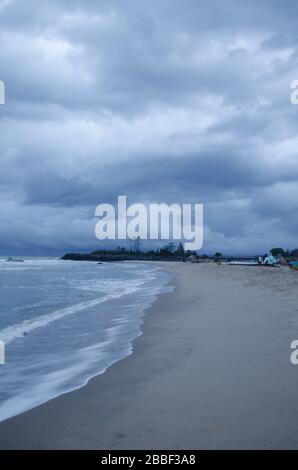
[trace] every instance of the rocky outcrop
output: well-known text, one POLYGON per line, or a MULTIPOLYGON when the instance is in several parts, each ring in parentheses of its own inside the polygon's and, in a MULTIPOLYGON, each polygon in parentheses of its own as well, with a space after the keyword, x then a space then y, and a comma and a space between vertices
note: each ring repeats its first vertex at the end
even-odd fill
POLYGON ((183 257, 178 255, 172 254, 169 256, 165 256, 157 253, 129 252, 122 253, 112 252, 94 252, 89 254, 74 253, 70 253, 66 254, 61 258, 62 260, 83 261, 109 262, 132 261, 184 261, 183 257))

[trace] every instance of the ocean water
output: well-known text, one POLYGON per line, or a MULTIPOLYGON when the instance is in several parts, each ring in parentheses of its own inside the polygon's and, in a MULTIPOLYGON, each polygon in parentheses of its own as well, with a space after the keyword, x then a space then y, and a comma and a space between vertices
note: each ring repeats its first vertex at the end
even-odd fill
POLYGON ((6 364, 0 366, 0 421, 28 410, 57 396, 85 385, 89 379, 104 372, 109 366, 132 353, 132 340, 141 334, 141 327, 145 309, 150 306, 159 293, 171 290, 169 283, 169 275, 152 263, 127 262, 98 264, 93 262, 78 262, 66 261, 50 258, 27 259, 22 263, 9 263, 4 259, 0 259, 0 339, 5 343, 6 355, 6 364))

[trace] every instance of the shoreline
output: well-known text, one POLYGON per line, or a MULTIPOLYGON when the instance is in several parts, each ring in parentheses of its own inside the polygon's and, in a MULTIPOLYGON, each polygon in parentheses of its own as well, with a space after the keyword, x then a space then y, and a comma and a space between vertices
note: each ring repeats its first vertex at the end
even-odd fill
POLYGON ((173 292, 160 294, 153 304, 146 310, 141 328, 143 333, 133 341, 133 353, 109 367, 105 373, 90 380, 86 386, 58 397, 25 413, 0 423, 0 448, 5 449, 199 449, 234 448, 298 448, 298 439, 295 435, 298 413, 295 409, 295 392, 298 381, 298 369, 291 365, 289 343, 298 333, 295 304, 296 277, 280 270, 252 273, 252 269, 177 263, 172 263, 165 268, 177 277, 173 281, 176 287, 173 292))
MULTIPOLYGON (((133 344, 136 339, 143 334, 142 327, 144 320, 147 311, 156 300, 161 293, 172 291, 172 276, 169 275, 165 276, 166 272, 154 263, 154 285, 152 285, 153 278, 140 284, 133 294, 126 292, 119 296, 115 295, 92 299, 96 306, 104 306, 107 302, 109 308, 116 312, 125 307, 127 302, 139 302, 138 308, 131 306, 130 312, 132 315, 133 321, 128 334, 119 336, 118 343, 122 343, 122 348, 118 347, 117 356, 115 352, 111 358, 105 349, 103 356, 107 355, 105 360, 101 359, 97 362, 97 367, 86 373, 83 369, 84 377, 79 379, 74 376, 77 382, 61 389, 48 389, 47 393, 39 394, 35 394, 37 398, 29 403, 22 404, 22 393, 18 396, 14 403, 7 406, 8 410, 4 407, 4 411, 0 406, 0 423, 7 421, 28 412, 53 400, 63 395, 69 394, 86 386, 92 379, 103 374, 116 363, 124 359, 133 353, 133 344), (18 406, 20 402, 23 406, 18 406)), ((97 354, 101 354, 101 342, 94 344, 99 348, 97 353, 93 346, 93 352, 92 357, 96 357, 97 354)), ((63 312, 81 304, 76 304, 58 310, 58 312, 63 312)), ((113 328, 117 329, 118 321, 115 325, 111 325, 107 331, 112 331, 111 337, 113 335, 113 328)), ((134 265, 147 265, 144 261, 133 261, 134 265)), ((11 330, 16 331, 10 325, 7 329, 11 335, 11 330)), ((65 376, 68 372, 68 368, 61 370, 65 376)), ((1 331, 2 338, 5 337, 6 329, 1 331)), ((129 323, 129 316, 124 322, 124 324, 129 323)), ((25 330, 28 335, 28 325, 26 324, 25 330)), ((77 333, 80 333, 80 326, 78 325, 77 333)), ((7 401, 15 398, 11 395, 7 401)), ((23 390, 23 395, 27 396, 26 391, 23 390)), ((34 396, 31 390, 29 396, 34 396)), ((77 364, 73 361, 73 368, 77 364)))
MULTIPOLYGON (((18 419, 25 423, 20 425, 27 427, 27 419, 31 422, 31 413, 35 414, 41 412, 41 417, 45 411, 47 416, 47 411, 45 407, 49 406, 51 408, 56 406, 56 403, 63 407, 64 400, 72 397, 76 400, 75 394, 94 384, 96 386, 100 385, 97 381, 101 381, 105 376, 117 374, 117 370, 114 372, 120 364, 130 359, 133 355, 138 353, 138 349, 143 346, 138 344, 144 334, 149 315, 158 315, 158 309, 154 308, 155 304, 160 301, 165 297, 171 296, 175 289, 175 274, 172 273, 171 277, 164 287, 172 287, 174 290, 162 292, 156 295, 156 298, 149 307, 145 308, 143 312, 143 319, 140 325, 140 332, 131 342, 131 350, 128 355, 116 361, 108 367, 104 372, 96 374, 92 377, 83 385, 77 388, 64 393, 20 414, 11 417, 0 422, 0 450, 19 449, 44 449, 43 445, 39 446, 38 442, 30 444, 22 440, 26 438, 21 429, 20 442, 20 447, 15 447, 13 443, 10 439, 10 429, 12 429, 13 441, 15 434, 15 426, 19 427, 18 419)), ((165 262, 153 262, 161 267, 168 273, 170 272, 164 268, 165 262)), ((63 447, 54 445, 55 446, 48 449, 63 449, 63 447)), ((69 449, 74 448, 70 445, 69 449)), ((151 263, 150 260, 145 263, 151 263)), ((142 264, 144 261, 140 261, 142 264)))

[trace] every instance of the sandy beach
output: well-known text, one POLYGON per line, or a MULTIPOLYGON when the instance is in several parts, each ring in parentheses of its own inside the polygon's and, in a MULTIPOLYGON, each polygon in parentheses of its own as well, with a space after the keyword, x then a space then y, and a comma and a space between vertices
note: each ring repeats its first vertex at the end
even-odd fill
POLYGON ((0 449, 245 449, 298 448, 297 426, 298 412, 296 404, 298 384, 298 367, 290 363, 290 342, 298 338, 297 291, 298 274, 287 269, 231 266, 218 266, 211 264, 167 263, 162 266, 174 274, 175 292, 160 295, 146 313, 141 336, 134 341, 134 353, 115 364, 102 375, 91 380, 87 386, 59 397, 26 413, 0 423, 0 449))

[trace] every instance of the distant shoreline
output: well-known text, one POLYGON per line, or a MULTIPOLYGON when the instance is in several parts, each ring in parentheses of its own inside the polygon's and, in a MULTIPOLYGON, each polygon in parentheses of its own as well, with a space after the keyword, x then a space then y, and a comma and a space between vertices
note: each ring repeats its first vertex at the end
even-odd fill
MULTIPOLYGON (((213 262, 216 258, 216 256, 201 255, 201 256, 194 252, 171 251, 165 252, 162 250, 156 252, 152 251, 145 252, 141 251, 128 251, 124 250, 120 251, 116 250, 99 250, 91 253, 66 253, 61 258, 62 260, 81 261, 107 262, 116 261, 136 261, 179 262, 184 262, 188 261, 197 262, 213 262)), ((231 256, 221 258, 224 260, 257 260, 258 256, 231 256)))

